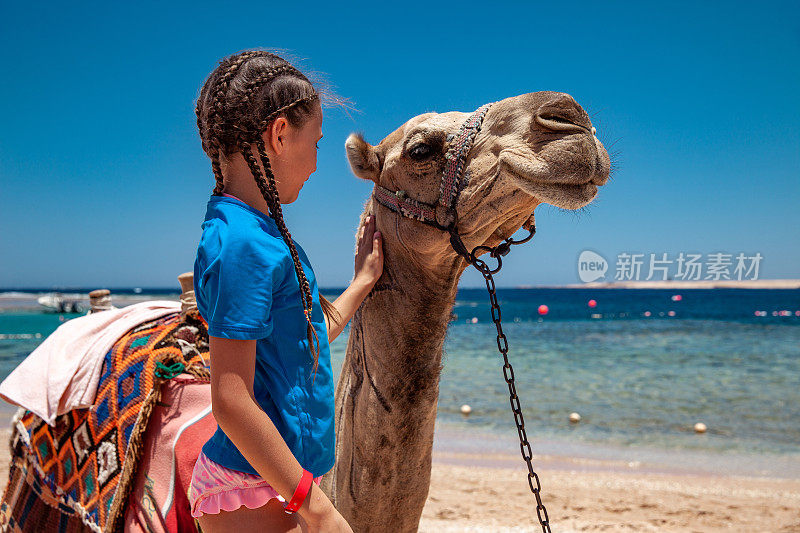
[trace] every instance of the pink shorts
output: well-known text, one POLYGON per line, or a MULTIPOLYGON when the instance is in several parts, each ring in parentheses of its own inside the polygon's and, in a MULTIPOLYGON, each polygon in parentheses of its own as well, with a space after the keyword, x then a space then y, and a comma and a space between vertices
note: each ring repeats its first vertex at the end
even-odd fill
MULTIPOLYGON (((234 511, 243 505, 251 509, 255 509, 264 505, 272 498, 277 498, 280 502, 285 504, 286 500, 260 476, 230 469, 213 461, 201 452, 195 465, 188 494, 192 516, 197 518, 205 514, 218 514, 221 510, 228 511, 234 511)), ((313 479, 315 483, 320 484, 322 476, 313 479)))

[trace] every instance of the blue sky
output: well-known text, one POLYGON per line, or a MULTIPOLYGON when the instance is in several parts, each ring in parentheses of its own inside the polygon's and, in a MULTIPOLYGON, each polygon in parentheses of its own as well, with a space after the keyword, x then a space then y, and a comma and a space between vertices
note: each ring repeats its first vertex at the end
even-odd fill
MULTIPOLYGON (((577 213, 544 206, 537 209, 537 235, 506 258, 497 286, 577 283, 576 257, 588 248, 611 260, 619 253, 762 253, 760 278, 800 278, 800 213, 800 9, 792 2, 724 3, 570 3, 568 8, 529 2, 459 3, 254 3, 231 9, 208 3, 62 3, 58 6, 5 4, 0 22, 0 55, 4 69, 0 102, 0 287, 103 286, 176 286, 178 273, 191 270, 207 200, 214 183, 209 162, 201 149, 192 108, 200 86, 221 57, 250 47, 287 49, 303 70, 318 71, 360 110, 351 117, 336 109, 326 110, 317 168, 296 202, 283 207, 287 225, 309 255, 321 287, 343 286, 352 276, 355 227, 370 184, 351 176, 342 145, 350 131, 361 131, 375 143, 414 115, 431 111, 469 111, 486 102, 537 90, 569 92, 586 109, 619 168, 590 208, 577 213)), ((461 280, 461 287, 483 286, 483 278, 470 268, 461 280)))

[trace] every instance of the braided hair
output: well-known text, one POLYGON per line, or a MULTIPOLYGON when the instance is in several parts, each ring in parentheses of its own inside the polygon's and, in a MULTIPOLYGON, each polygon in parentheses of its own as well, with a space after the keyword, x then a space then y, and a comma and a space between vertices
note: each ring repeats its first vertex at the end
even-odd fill
MULTIPOLYGON (((240 152, 245 160, 277 226, 290 251, 299 285, 307 327, 307 335, 314 362, 314 376, 318 367, 319 339, 311 321, 312 303, 312 292, 289 231, 284 221, 278 191, 262 135, 274 119, 283 114, 293 127, 301 127, 313 113, 320 97, 310 81, 298 70, 284 59, 270 52, 259 50, 246 50, 222 59, 216 69, 210 74, 201 90, 196 105, 197 124, 204 152, 209 156, 216 182, 212 195, 221 195, 224 187, 220 158, 240 152)), ((326 315, 335 315, 340 322, 341 317, 333 305, 320 294, 320 303, 326 315)))

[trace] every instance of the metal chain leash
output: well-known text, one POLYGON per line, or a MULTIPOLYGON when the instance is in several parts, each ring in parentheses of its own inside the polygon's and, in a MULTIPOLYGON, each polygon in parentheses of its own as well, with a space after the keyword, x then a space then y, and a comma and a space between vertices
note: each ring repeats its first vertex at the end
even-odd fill
POLYGON ((527 465, 528 471, 528 484, 535 497, 537 504, 536 508, 538 519, 544 533, 551 533, 548 515, 540 496, 541 488, 539 477, 533 469, 532 462, 532 451, 527 436, 519 398, 516 391, 513 367, 508 358, 508 344, 507 339, 502 329, 500 308, 496 296, 493 274, 499 272, 502 266, 502 259, 510 250, 510 246, 524 243, 531 239, 535 232, 535 226, 531 224, 528 236, 519 241, 509 238, 495 247, 476 246, 466 259, 484 276, 490 299, 492 318, 497 330, 497 346, 504 359, 503 374, 509 390, 510 403, 519 437, 521 454, 527 465), (490 269, 487 264, 476 256, 476 252, 481 249, 488 250, 491 257, 498 260, 496 269, 490 269))
POLYGON ((520 440, 520 448, 528 469, 528 482, 537 502, 537 514, 544 533, 550 532, 549 518, 540 496, 541 487, 538 476, 534 471, 531 463, 532 455, 531 446, 527 439, 519 398, 516 392, 513 369, 507 357, 508 343, 502 329, 500 311, 496 296, 493 275, 499 271, 502 265, 502 259, 510 250, 510 246, 524 243, 531 239, 535 232, 535 224, 527 222, 522 226, 529 231, 529 235, 518 241, 509 237, 495 247, 477 246, 470 252, 466 248, 457 230, 458 216, 456 208, 460 192, 469 180, 468 173, 465 174, 465 162, 475 137, 480 130, 482 121, 491 104, 486 104, 471 114, 459 129, 457 134, 448 137, 448 142, 453 142, 441 181, 439 202, 435 205, 408 198, 406 191, 400 190, 395 191, 376 184, 373 193, 374 200, 397 213, 448 232, 450 236, 450 243, 456 252, 481 272, 485 279, 491 302, 492 317, 497 329, 497 345, 504 358, 503 373, 509 389, 511 407, 520 440), (475 256, 481 248, 498 261, 496 269, 490 269, 485 262, 475 256), (441 220, 449 220, 446 226, 441 220))

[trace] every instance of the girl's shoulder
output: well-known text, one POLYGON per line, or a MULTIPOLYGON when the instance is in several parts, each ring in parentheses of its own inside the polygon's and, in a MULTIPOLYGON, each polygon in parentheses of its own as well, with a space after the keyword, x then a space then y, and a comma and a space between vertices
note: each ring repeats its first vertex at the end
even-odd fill
POLYGON ((212 196, 209 201, 203 227, 215 225, 229 227, 231 232, 235 232, 255 238, 262 236, 283 240, 280 231, 274 219, 261 211, 237 199, 232 199, 225 197, 212 196))
POLYGON ((198 248, 202 255, 230 264, 237 263, 243 267, 256 269, 263 268, 287 267, 293 265, 291 253, 277 228, 272 228, 265 222, 234 209, 222 217, 208 218, 203 225, 203 231, 198 248))

